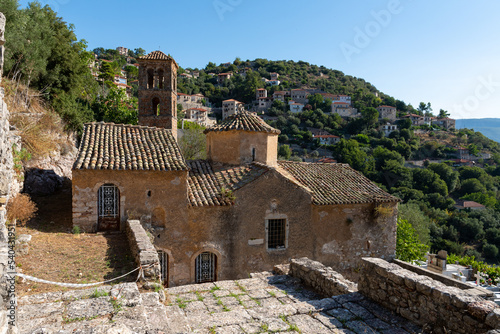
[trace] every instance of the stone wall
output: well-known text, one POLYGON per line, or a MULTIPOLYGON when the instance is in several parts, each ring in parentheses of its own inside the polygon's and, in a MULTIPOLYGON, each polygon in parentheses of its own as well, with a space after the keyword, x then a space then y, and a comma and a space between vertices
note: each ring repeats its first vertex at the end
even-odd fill
MULTIPOLYGON (((9 330, 15 332, 14 326, 9 327, 7 315, 7 307, 10 301, 9 299, 7 279, 8 249, 8 236, 6 224, 6 206, 9 199, 12 195, 11 183, 14 177, 13 165, 12 146, 10 131, 9 114, 6 103, 4 101, 4 91, 0 87, 0 333, 7 333, 9 330)), ((0 83, 3 70, 4 38, 5 16, 0 12, 0 83)))
POLYGON ((139 220, 127 220, 125 229, 127 237, 128 238, 132 253, 138 266, 146 266, 153 265, 144 270, 144 275, 146 280, 154 280, 160 278, 160 267, 158 255, 156 250, 139 220))
POLYGON ((405 269, 409 270, 418 274, 428 276, 446 285, 455 287, 466 290, 469 289, 476 289, 476 295, 479 290, 484 290, 482 297, 491 296, 494 294, 487 290, 480 287, 473 287, 467 283, 462 282, 445 275, 438 273, 432 271, 419 266, 415 265, 399 260, 395 259, 392 263, 394 263, 400 266, 405 269))
POLYGON ((345 294, 357 291, 356 284, 346 279, 340 274, 329 267, 325 266, 319 262, 311 260, 305 257, 298 259, 292 259, 291 261, 289 275, 301 279, 304 285, 311 287, 317 292, 327 297, 345 294))
POLYGON ((429 277, 416 274, 397 265, 378 258, 363 258, 360 278, 358 284, 359 291, 367 297, 433 333, 484 333, 499 326, 500 322, 500 308, 494 303, 472 295, 459 288, 448 286, 429 277))

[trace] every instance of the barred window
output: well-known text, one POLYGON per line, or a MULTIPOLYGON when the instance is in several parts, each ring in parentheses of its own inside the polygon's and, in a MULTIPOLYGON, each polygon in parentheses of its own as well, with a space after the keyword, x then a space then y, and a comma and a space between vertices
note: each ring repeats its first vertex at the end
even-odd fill
POLYGON ((267 219, 267 249, 282 249, 286 248, 286 219, 267 219))

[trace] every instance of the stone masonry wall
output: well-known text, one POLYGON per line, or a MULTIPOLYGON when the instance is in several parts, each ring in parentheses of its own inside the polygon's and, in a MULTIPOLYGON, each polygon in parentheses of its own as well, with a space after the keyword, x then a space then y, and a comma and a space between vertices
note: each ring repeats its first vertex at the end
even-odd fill
POLYGON ((325 266, 319 262, 311 260, 305 257, 298 259, 292 259, 291 261, 289 274, 294 277, 301 279, 304 285, 311 287, 317 292, 328 297, 350 293, 357 291, 356 284, 346 279, 340 274, 329 267, 325 266))
POLYGON ((360 278, 358 284, 358 288, 361 293, 374 301, 434 333, 484 333, 499 326, 500 322, 500 308, 494 303, 472 295, 458 288, 447 286, 429 277, 416 274, 397 265, 378 258, 363 258, 360 278))
POLYGON ((134 255, 137 265, 142 266, 147 266, 154 263, 155 265, 144 270, 144 275, 146 280, 153 280, 160 277, 160 267, 158 255, 145 230, 142 226, 139 220, 127 220, 126 225, 126 233, 131 249, 133 255, 134 255))

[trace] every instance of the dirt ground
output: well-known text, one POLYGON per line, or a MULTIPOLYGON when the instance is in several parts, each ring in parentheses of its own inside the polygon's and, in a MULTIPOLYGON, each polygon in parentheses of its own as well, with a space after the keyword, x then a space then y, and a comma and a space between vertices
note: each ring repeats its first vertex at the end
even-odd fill
MULTIPOLYGON (((32 197, 38 208, 36 216, 23 227, 17 226, 16 235, 25 234, 32 235, 28 255, 16 255, 16 265, 22 273, 42 279, 59 282, 72 283, 88 283, 99 282, 119 276, 133 270, 135 266, 125 234, 72 234, 71 211, 71 185, 66 183, 64 187, 51 196, 39 197, 32 197)), ((17 279, 16 290, 18 296, 54 291, 75 289, 17 279)), ((137 272, 114 282, 135 281, 137 272)))

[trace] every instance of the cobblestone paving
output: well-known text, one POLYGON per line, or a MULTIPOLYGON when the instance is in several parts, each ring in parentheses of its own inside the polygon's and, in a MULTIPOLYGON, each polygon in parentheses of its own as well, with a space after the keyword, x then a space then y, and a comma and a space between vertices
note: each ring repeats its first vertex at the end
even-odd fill
POLYGON ((365 298, 361 294, 356 293, 328 298, 324 298, 304 288, 297 279, 287 276, 278 276, 262 273, 248 279, 191 285, 167 289, 171 303, 167 308, 178 315, 178 319, 182 319, 182 325, 196 333, 218 333, 222 334, 237 333, 381 333, 389 334, 422 333, 420 328, 365 298))
POLYGON ((167 303, 160 303, 158 292, 140 293, 136 285, 132 283, 100 288, 98 293, 93 289, 55 293, 23 297, 19 300, 18 315, 19 333, 56 333, 60 334, 73 333, 104 333, 108 334, 147 333, 222 333, 383 333, 388 334, 421 333, 421 329, 406 320, 371 302, 358 293, 354 293, 328 298, 324 298, 304 288, 297 279, 286 276, 275 276, 261 272, 248 279, 184 286, 167 289, 167 303))

